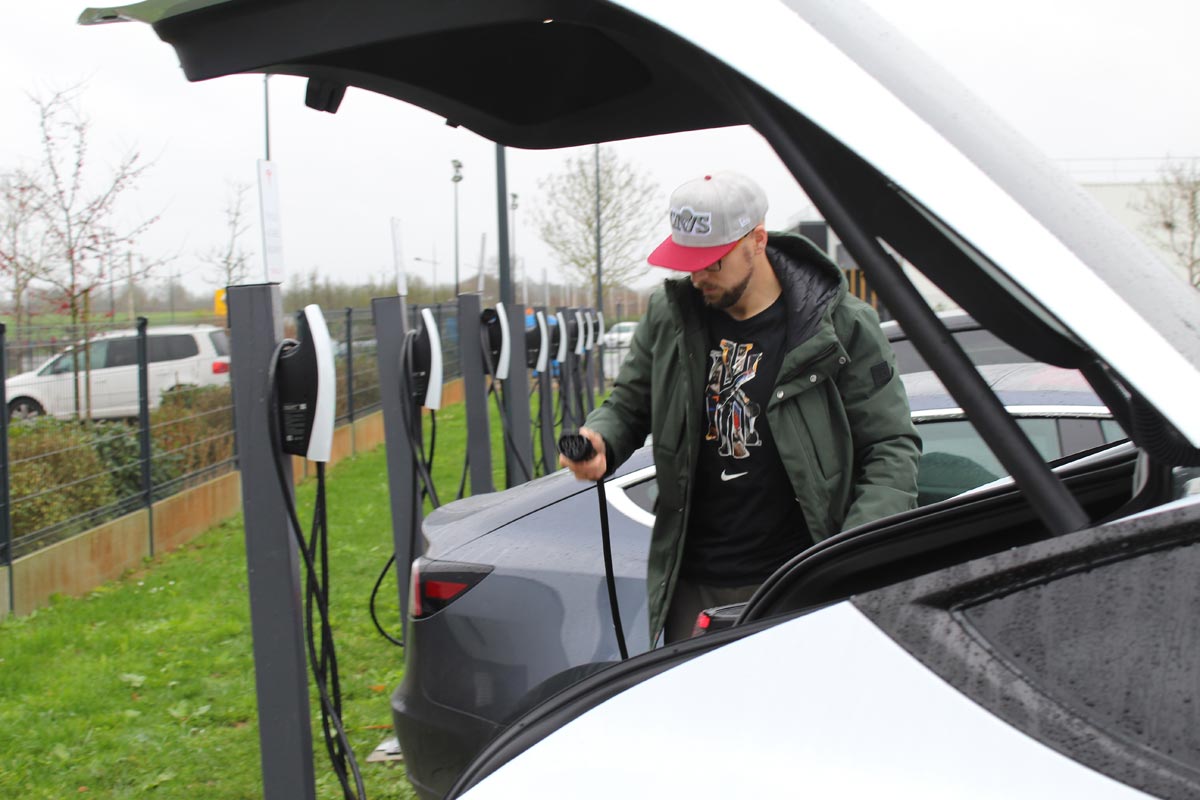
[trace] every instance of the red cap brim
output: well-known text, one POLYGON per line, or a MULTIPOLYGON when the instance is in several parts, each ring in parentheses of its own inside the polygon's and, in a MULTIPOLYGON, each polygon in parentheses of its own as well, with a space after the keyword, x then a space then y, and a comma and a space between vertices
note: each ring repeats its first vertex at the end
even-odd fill
POLYGON ((688 247, 677 244, 669 235, 650 255, 647 260, 652 265, 687 272, 695 272, 706 268, 724 257, 739 243, 740 239, 723 245, 708 247, 688 247))

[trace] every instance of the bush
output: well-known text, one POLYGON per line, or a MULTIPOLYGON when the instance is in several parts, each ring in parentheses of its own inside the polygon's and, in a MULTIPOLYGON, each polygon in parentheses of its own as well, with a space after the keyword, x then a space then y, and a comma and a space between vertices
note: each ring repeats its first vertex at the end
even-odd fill
POLYGON ((174 460, 174 473, 179 476, 185 476, 232 458, 234 451, 232 396, 230 386, 218 386, 183 388, 164 393, 160 407, 151 414, 151 439, 156 452, 168 455, 174 460))
POLYGON ((11 474, 11 513, 14 538, 40 530, 82 514, 114 504, 117 497, 110 474, 95 448, 91 430, 79 423, 43 417, 9 426, 9 443, 11 474))
MULTIPOLYGON (((118 421, 98 422, 93 425, 94 443, 97 453, 109 470, 114 489, 120 499, 142 495, 141 450, 138 427, 134 424, 118 421)), ((179 477, 180 458, 178 454, 162 452, 156 441, 151 440, 150 470, 152 486, 161 486, 179 477)))

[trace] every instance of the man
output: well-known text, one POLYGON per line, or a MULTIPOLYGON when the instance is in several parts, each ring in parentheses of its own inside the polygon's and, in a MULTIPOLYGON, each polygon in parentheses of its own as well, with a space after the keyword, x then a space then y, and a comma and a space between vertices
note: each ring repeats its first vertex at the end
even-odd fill
POLYGON ((651 640, 664 628, 668 644, 690 635, 699 610, 745 600, 778 567, 813 543, 846 529, 914 507, 920 444, 892 352, 873 309, 850 294, 840 269, 804 237, 768 234, 763 226, 768 201, 756 183, 736 173, 717 173, 686 183, 673 193, 670 204, 671 234, 648 258, 650 264, 690 273, 690 279, 669 280, 653 295, 609 398, 589 415, 582 432, 597 452, 588 462, 560 461, 582 479, 595 480, 613 472, 651 434, 659 491, 648 565, 651 640))

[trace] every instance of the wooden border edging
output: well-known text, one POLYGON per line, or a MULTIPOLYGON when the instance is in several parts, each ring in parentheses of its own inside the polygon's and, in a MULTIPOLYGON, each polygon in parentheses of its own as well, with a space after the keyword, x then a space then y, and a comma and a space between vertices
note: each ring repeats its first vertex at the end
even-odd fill
MULTIPOLYGON (((0 621, 10 614, 27 615, 37 608, 47 606, 55 595, 81 596, 141 565, 149 554, 149 515, 142 509, 15 560, 10 568, 0 566, 0 621), (13 608, 8 605, 10 575, 13 589, 13 608)), ((240 474, 236 470, 156 502, 152 508, 156 553, 172 551, 241 511, 240 474)), ((376 411, 336 430, 332 465, 353 453, 370 451, 385 441, 382 411, 376 411)), ((295 473, 298 478, 316 472, 297 461, 295 473)))

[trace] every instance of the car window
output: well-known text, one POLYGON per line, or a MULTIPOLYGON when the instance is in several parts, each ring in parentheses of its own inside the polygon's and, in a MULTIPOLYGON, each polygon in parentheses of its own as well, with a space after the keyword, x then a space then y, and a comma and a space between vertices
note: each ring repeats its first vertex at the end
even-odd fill
POLYGON ((638 506, 649 513, 655 513, 658 494, 658 487, 655 478, 651 478, 625 487, 623 492, 638 506))
POLYGON ((217 355, 222 356, 229 356, 229 344, 227 332, 223 330, 218 330, 210 333, 209 336, 217 355))
MULTIPOLYGON (((87 358, 82 350, 77 352, 72 348, 61 355, 46 368, 44 368, 41 374, 48 375, 55 375, 69 373, 76 369, 81 372, 89 367, 87 358)), ((106 357, 108 346, 108 340, 99 340, 90 343, 88 348, 90 352, 90 368, 94 370, 107 366, 106 357)))
POLYGON ((172 335, 153 335, 148 338, 148 361, 155 362, 177 360, 196 356, 199 352, 198 346, 193 336, 189 334, 174 334, 172 335))
MULTIPOLYGON (((921 421, 917 426, 922 439, 923 451, 919 464, 918 483, 918 504, 923 505, 943 500, 1002 477, 1008 474, 978 433, 973 424, 966 420, 921 421)), ((1048 418, 1025 418, 1015 420, 1045 461, 1051 461, 1063 455, 1056 420, 1048 418)), ((1097 436, 1091 444, 1077 449, 1087 449, 1102 443, 1097 436)))
POLYGON ((106 362, 106 367, 136 366, 138 362, 137 357, 137 339, 133 337, 127 337, 108 340, 108 346, 106 362))
MULTIPOLYGON (((42 369, 40 374, 45 375, 54 375, 71 372, 73 368, 73 351, 68 351, 59 356, 42 369)), ((82 354, 80 357, 80 365, 82 368, 82 354)))
MULTIPOLYGON (((1034 359, 1006 344, 989 331, 980 329, 953 332, 952 336, 976 366, 992 364, 1031 363, 1034 359)), ((928 371, 929 367, 908 339, 891 342, 896 355, 898 369, 901 374, 928 371)))
POLYGON ((1115 420, 1101 420, 1101 428, 1103 439, 1105 443, 1110 443, 1130 438, 1129 436, 1115 420))

